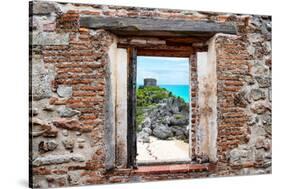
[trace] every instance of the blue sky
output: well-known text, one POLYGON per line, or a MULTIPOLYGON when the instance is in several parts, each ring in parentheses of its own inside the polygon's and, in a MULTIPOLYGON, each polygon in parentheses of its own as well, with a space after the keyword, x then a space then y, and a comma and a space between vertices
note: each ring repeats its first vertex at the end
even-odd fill
POLYGON ((153 78, 157 79, 157 84, 160 85, 189 85, 189 63, 188 58, 184 58, 164 57, 156 57, 142 56, 138 56, 137 59, 137 84, 142 85, 143 85, 143 79, 146 78, 153 78))

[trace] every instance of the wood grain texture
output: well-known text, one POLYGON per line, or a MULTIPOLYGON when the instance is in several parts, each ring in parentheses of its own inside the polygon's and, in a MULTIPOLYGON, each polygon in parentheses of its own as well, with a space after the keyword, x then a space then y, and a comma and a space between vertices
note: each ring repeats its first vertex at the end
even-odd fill
POLYGON ((112 18, 96 16, 88 16, 80 18, 80 27, 85 27, 95 29, 104 29, 108 30, 117 35, 124 36, 160 36, 173 37, 196 36, 211 36, 217 33, 236 34, 237 32, 235 26, 230 24, 210 22, 208 21, 201 21, 179 20, 167 20, 163 19, 141 18, 118 18, 116 17, 112 18))
POLYGON ((127 81, 128 87, 128 91, 127 114, 128 125, 127 136, 127 141, 128 141, 127 145, 128 163, 128 167, 131 167, 135 168, 136 166, 136 154, 137 156, 136 135, 136 86, 137 56, 137 50, 134 48, 128 48, 128 61, 129 59, 128 66, 128 83, 127 81))

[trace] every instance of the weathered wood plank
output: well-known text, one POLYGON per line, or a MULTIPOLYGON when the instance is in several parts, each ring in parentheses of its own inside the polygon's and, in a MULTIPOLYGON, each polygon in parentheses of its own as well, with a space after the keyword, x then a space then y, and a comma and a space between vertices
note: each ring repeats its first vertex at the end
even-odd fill
POLYGON ((217 33, 237 34, 235 26, 230 24, 210 22, 206 21, 200 21, 178 20, 152 19, 150 18, 114 18, 95 16, 80 17, 80 26, 94 29, 98 29, 100 28, 108 30, 118 35, 125 36, 123 35, 130 36, 168 36, 174 37, 195 36, 211 36, 217 33))
POLYGON ((193 47, 189 46, 178 45, 156 45, 158 44, 154 45, 151 44, 149 45, 134 44, 128 43, 118 43, 117 46, 119 48, 124 48, 133 47, 138 49, 146 49, 157 50, 161 50, 178 51, 193 51, 193 47))
POLYGON ((208 37, 171 37, 169 38, 165 38, 166 44, 169 45, 177 44, 177 45, 181 44, 184 45, 188 44, 197 43, 205 42, 210 38, 208 37))
POLYGON ((128 64, 128 91, 127 114, 128 125, 127 136, 127 147, 128 163, 128 167, 136 167, 136 160, 137 150, 136 141, 137 143, 136 134, 136 86, 137 56, 137 50, 134 48, 128 48, 129 63, 128 64))

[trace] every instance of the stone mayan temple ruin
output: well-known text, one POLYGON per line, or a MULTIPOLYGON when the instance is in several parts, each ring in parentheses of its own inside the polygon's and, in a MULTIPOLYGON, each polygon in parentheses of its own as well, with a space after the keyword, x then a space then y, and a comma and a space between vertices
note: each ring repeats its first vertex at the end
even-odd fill
POLYGON ((33 1, 30 5, 30 130, 30 187, 38 188, 113 183, 154 181, 159 180, 229 176, 233 175, 270 174, 272 165, 271 86, 271 16, 179 10, 86 4, 33 1), (180 164, 176 163, 148 165, 139 165, 136 161, 137 152, 136 147, 136 56, 185 57, 189 59, 190 69, 190 121, 189 146, 190 161, 180 164))
POLYGON ((152 78, 145 78, 144 81, 144 86, 157 86, 157 80, 152 78))

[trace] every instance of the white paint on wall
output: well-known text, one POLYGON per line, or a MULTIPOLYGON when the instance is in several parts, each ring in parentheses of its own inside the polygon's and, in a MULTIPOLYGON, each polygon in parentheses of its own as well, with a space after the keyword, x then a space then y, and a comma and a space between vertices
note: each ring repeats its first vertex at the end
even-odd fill
POLYGON ((215 162, 217 159, 216 155, 217 147, 216 149, 217 127, 217 81, 216 70, 215 47, 214 41, 215 40, 211 39, 209 45, 208 52, 198 52, 197 55, 198 82, 198 102, 200 118, 199 119, 198 131, 196 133, 196 138, 199 152, 197 152, 197 155, 203 155, 201 154, 207 155, 211 162, 215 162))
POLYGON ((217 111, 217 76, 216 49, 215 43, 216 39, 216 36, 215 36, 209 40, 208 53, 208 64, 210 69, 209 70, 209 78, 210 76, 212 82, 211 85, 212 93, 209 99, 209 101, 212 106, 212 114, 209 121, 210 121, 209 128, 209 157, 210 161, 215 162, 217 161, 217 134, 218 130, 217 117, 218 112, 217 111))
POLYGON ((106 72, 106 92, 105 113, 105 126, 104 130, 105 134, 104 138, 105 146, 105 165, 107 170, 112 170, 115 166, 116 157, 115 150, 116 152, 115 134, 116 136, 115 127, 115 101, 116 97, 115 90, 115 80, 116 82, 115 73, 115 62, 116 50, 117 46, 116 41, 115 39, 114 42, 110 45, 108 53, 108 62, 106 72))
POLYGON ((112 127, 113 127, 115 136, 114 137, 115 151, 114 151, 116 158, 116 166, 124 168, 127 166, 127 70, 128 64, 127 53, 126 49, 117 48, 117 39, 115 38, 113 43, 110 47, 109 52, 111 73, 112 91, 111 91, 113 98, 114 119, 115 123, 112 127))
POLYGON ((208 77, 207 56, 207 52, 198 52, 197 55, 197 65, 198 85, 198 103, 200 119, 199 118, 198 130, 196 133, 196 144, 199 145, 197 149, 198 149, 197 155, 206 154, 208 154, 208 142, 207 138, 208 134, 208 118, 205 112, 206 112, 206 105, 205 107, 206 99, 206 85, 208 81, 207 75, 208 77))
POLYGON ((127 53, 126 49, 117 49, 117 53, 116 76, 116 116, 117 148, 118 164, 122 167, 126 167, 127 163, 127 72, 128 62, 127 53))

